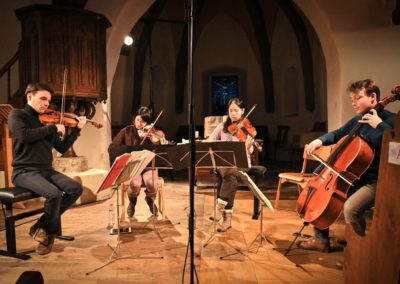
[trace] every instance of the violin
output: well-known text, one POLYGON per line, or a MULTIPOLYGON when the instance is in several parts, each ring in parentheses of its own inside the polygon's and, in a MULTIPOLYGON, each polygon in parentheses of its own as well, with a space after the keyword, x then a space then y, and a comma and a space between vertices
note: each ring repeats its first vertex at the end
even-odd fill
POLYGON ((257 132, 255 128, 246 117, 243 119, 237 122, 232 122, 228 127, 228 132, 232 135, 237 137, 239 141, 245 142, 250 136, 252 143, 260 153, 262 151, 262 147, 255 139, 257 132))
MULTIPOLYGON (((51 109, 47 109, 43 114, 39 114, 39 120, 40 120, 42 124, 47 125, 58 124, 62 124, 66 126, 67 127, 75 127, 78 125, 79 121, 78 116, 72 113, 63 113, 63 120, 61 119, 62 117, 60 112, 57 112, 51 109)), ((93 121, 87 118, 87 122, 91 123, 93 125, 97 128, 101 128, 102 124, 93 121)))
POLYGON ((247 118, 255 108, 258 105, 254 105, 250 110, 246 116, 240 120, 235 122, 233 122, 229 125, 227 130, 232 136, 236 136, 237 137, 239 141, 245 142, 250 136, 252 144, 256 147, 257 151, 262 152, 262 147, 255 139, 257 132, 255 128, 250 122, 248 118, 247 118))
POLYGON ((143 128, 138 130, 138 133, 141 138, 142 138, 146 137, 151 143, 156 144, 166 144, 161 142, 164 141, 168 142, 165 138, 165 134, 162 130, 158 130, 154 129, 153 124, 149 124, 151 125, 146 126, 143 128))
POLYGON ((161 116, 164 110, 161 110, 154 122, 155 123, 150 124, 142 129, 138 130, 139 135, 142 139, 142 140, 140 144, 141 146, 147 138, 148 139, 154 144, 172 144, 167 140, 165 139, 165 135, 163 131, 155 129, 155 124, 157 123, 161 116))

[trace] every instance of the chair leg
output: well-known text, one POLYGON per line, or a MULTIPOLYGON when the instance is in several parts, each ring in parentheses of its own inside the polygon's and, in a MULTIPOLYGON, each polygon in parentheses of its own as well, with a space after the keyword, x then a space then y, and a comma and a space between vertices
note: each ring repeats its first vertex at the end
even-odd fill
POLYGON ((281 191, 282 184, 283 182, 282 183, 282 178, 279 178, 278 186, 276 195, 275 204, 275 208, 277 208, 279 204, 280 195, 281 191))
POLYGON ((165 209, 164 192, 164 179, 161 177, 159 177, 158 184, 158 203, 159 211, 161 212, 162 218, 163 219, 165 218, 166 214, 165 209))
POLYGON ((26 254, 17 253, 16 246, 15 222, 15 218, 13 215, 13 204, 11 203, 5 203, 6 206, 5 211, 5 218, 6 240, 6 244, 7 250, 0 250, 0 255, 17 258, 19 259, 26 260, 32 257, 26 254))

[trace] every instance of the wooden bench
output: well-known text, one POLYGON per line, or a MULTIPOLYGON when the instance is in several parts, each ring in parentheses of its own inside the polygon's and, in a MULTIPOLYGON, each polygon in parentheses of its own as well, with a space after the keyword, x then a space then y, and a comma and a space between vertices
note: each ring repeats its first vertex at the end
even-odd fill
MULTIPOLYGON (((7 250, 0 250, 0 255, 26 260, 32 257, 30 255, 21 253, 17 253, 16 244, 15 221, 38 214, 44 212, 44 207, 42 207, 32 210, 14 215, 13 212, 13 203, 23 201, 25 201, 40 197, 40 196, 24 188, 18 187, 11 187, 7 188, 0 188, 0 201, 5 207, 4 211, 5 215, 5 220, 6 242, 7 250)), ((60 231, 57 238, 70 241, 75 239, 72 237, 66 236, 62 236, 60 231)))

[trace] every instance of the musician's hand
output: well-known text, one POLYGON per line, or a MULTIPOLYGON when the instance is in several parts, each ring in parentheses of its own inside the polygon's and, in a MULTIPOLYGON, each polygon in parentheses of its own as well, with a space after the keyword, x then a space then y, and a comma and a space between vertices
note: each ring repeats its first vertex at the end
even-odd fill
POLYGON ((250 154, 253 153, 254 150, 253 143, 254 145, 253 138, 248 135, 246 140, 245 142, 246 150, 247 148, 250 154))
POLYGON ((307 154, 310 155, 317 149, 321 147, 322 145, 322 141, 320 139, 316 139, 314 140, 306 146, 306 150, 305 148, 307 154))
POLYGON ((81 129, 84 127, 87 122, 87 120, 85 116, 78 116, 77 118, 79 121, 77 125, 78 128, 81 129))
POLYGON ((168 144, 168 140, 164 137, 161 137, 160 142, 161 145, 165 145, 168 144))
POLYGON ((55 124, 55 125, 57 128, 57 132, 60 136, 64 136, 65 134, 65 126, 62 124, 55 124))
POLYGON ((382 119, 378 116, 376 111, 375 109, 371 109, 368 113, 363 116, 361 120, 359 120, 359 122, 365 124, 369 124, 372 128, 376 128, 382 121, 382 119))

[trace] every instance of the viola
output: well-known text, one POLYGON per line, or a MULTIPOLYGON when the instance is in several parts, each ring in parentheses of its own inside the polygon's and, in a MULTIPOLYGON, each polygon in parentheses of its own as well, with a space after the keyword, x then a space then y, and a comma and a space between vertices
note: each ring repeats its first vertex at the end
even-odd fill
POLYGON ((262 147, 255 139, 257 132, 255 128, 250 122, 248 118, 244 118, 236 122, 233 122, 229 125, 227 129, 230 134, 237 137, 239 141, 245 142, 248 138, 249 136, 251 139, 253 144, 260 153, 262 151, 262 147))
MULTIPOLYGON (((58 124, 62 124, 66 126, 67 127, 75 127, 79 124, 78 116, 72 113, 63 113, 63 119, 61 119, 62 117, 60 112, 57 112, 51 109, 47 109, 45 113, 41 114, 39 114, 39 120, 40 120, 42 124, 47 125, 58 124)), ((102 124, 93 121, 87 118, 87 122, 91 123, 93 125, 97 128, 101 128, 102 124)))
MULTIPOLYGON (((317 175, 310 180, 306 188, 301 192, 297 201, 297 206, 296 210, 300 217, 307 223, 312 223, 317 229, 326 229, 338 218, 343 208, 344 203, 346 200, 348 191, 355 181, 359 180, 363 173, 368 169, 374 158, 374 149, 357 133, 363 124, 358 123, 353 129, 334 146, 333 151, 329 158, 325 161, 314 155, 315 158, 322 163, 315 172, 317 175)), ((375 110, 379 111, 384 108, 387 104, 396 100, 400 100, 400 89, 393 88, 392 93, 396 95, 386 97, 375 106, 375 110)))
POLYGON ((147 126, 146 126, 143 128, 138 130, 138 133, 141 138, 147 138, 151 143, 156 144, 161 144, 161 141, 167 141, 169 145, 169 143, 170 142, 165 139, 165 133, 161 130, 156 130, 151 124, 147 126))

